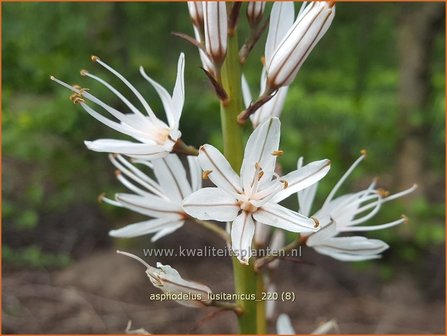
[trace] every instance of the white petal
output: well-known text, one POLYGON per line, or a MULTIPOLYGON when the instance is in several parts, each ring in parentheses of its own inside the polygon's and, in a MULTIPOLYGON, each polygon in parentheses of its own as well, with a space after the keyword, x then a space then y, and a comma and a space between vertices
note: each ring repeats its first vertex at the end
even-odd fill
POLYGON ((381 255, 374 254, 370 255, 359 255, 344 253, 338 252, 331 249, 328 249, 324 247, 316 247, 314 248, 318 253, 329 256, 337 260, 342 261, 361 261, 377 259, 381 258, 381 255))
POLYGON ((241 78, 241 86, 244 104, 247 109, 252 100, 252 97, 248 83, 244 75, 242 75, 241 78))
POLYGON ((183 201, 183 208, 186 213, 193 217, 204 220, 231 221, 235 219, 240 209, 237 203, 237 200, 224 191, 217 188, 202 188, 192 194, 183 201))
POLYGON ((286 2, 280 1, 278 2, 274 2, 271 12, 269 26, 268 34, 265 47, 265 51, 266 65, 269 65, 272 56, 275 50, 279 43, 284 37, 289 29, 293 24, 295 18, 294 15, 294 2, 286 2))
POLYGON ((282 314, 278 316, 276 328, 277 328, 277 333, 280 335, 294 335, 295 331, 291 323, 289 316, 285 314, 282 314))
POLYGON ((197 157, 193 156, 187 156, 188 163, 189 167, 191 182, 191 187, 192 191, 195 191, 201 188, 202 184, 202 177, 201 173, 202 171, 197 157))
POLYGON ((134 157, 145 158, 150 158, 152 159, 165 156, 169 154, 164 147, 159 145, 149 144, 136 143, 124 140, 106 139, 100 139, 93 141, 86 141, 84 142, 88 149, 98 152, 115 153, 122 154, 134 157))
POLYGON ((230 193, 235 193, 242 194, 242 189, 240 185, 238 176, 231 167, 229 163, 226 159, 216 148, 212 146, 207 144, 200 147, 198 156, 200 164, 202 169, 209 172, 208 176, 211 181, 217 186, 226 191, 230 193))
POLYGON ((275 203, 268 202, 260 208, 255 212, 253 214, 254 219, 264 224, 272 226, 293 232, 306 232, 315 231, 319 229, 315 227, 315 222, 313 219, 303 216, 300 214, 275 203))
POLYGON ((174 128, 178 128, 179 122, 181 115, 184 103, 185 97, 184 74, 185 62, 185 57, 184 53, 181 53, 178 60, 177 71, 177 76, 172 96, 172 105, 173 107, 171 111, 173 115, 174 125, 170 126, 174 128))
POLYGON ((173 215, 179 217, 182 212, 182 208, 178 205, 167 201, 164 199, 154 196, 148 194, 144 196, 142 196, 131 194, 126 194, 120 193, 115 196, 117 201, 127 208, 142 214, 147 215, 153 217, 161 217, 173 215))
POLYGON ((276 160, 276 156, 273 155, 273 152, 278 150, 280 137, 280 121, 276 118, 271 118, 255 129, 248 139, 245 149, 244 157, 241 169, 241 180, 245 191, 250 190, 257 176, 254 176, 257 174, 256 165, 259 164, 264 173, 263 181, 264 180, 268 181, 274 171, 276 160))
POLYGON ((187 179, 186 172, 183 165, 177 155, 171 154, 163 158, 152 162, 155 175, 161 188, 168 197, 174 201, 176 201, 180 204, 186 196, 190 195, 192 191, 187 179))
POLYGON ((226 3, 221 1, 203 1, 204 21, 204 26, 205 44, 208 54, 213 57, 216 62, 221 62, 226 53, 227 43, 227 30, 228 26, 227 17, 226 3))
POLYGON ((288 181, 288 186, 283 190, 276 195, 273 199, 274 201, 278 202, 286 198, 293 193, 297 192, 306 188, 317 182, 325 176, 328 172, 330 168, 330 160, 321 160, 310 163, 298 170, 296 170, 282 177, 282 180, 288 181))
MULTIPOLYGON (((156 232, 165 230, 168 228, 175 228, 175 230, 182 226, 184 221, 176 217, 164 217, 140 222, 126 226, 120 229, 112 230, 109 233, 110 236, 121 238, 130 238, 144 235, 156 232)), ((174 230, 169 231, 173 232, 174 230)))
MULTIPOLYGON (((312 205, 315 197, 318 186, 318 183, 316 183, 302 190, 297 193, 298 198, 299 212, 305 216, 309 216, 311 212, 312 205)), ((303 157, 300 157, 297 163, 297 170, 301 169, 303 165, 303 157)))
MULTIPOLYGON (((270 245, 270 249, 275 253, 282 248, 283 248, 285 241, 285 232, 282 230, 278 229, 273 233, 270 245)), ((277 268, 279 264, 280 259, 275 259, 275 260, 271 262, 267 265, 269 269, 273 270, 277 268)))
POLYGON ((254 127, 256 128, 258 125, 264 122, 268 119, 272 117, 279 117, 282 111, 286 97, 287 97, 288 87, 281 87, 273 97, 253 114, 250 117, 254 127))
POLYGON ((255 224, 251 214, 244 211, 233 221, 231 229, 231 235, 232 249, 235 254, 241 263, 248 265, 249 260, 251 256, 251 246, 253 238, 255 231, 255 224))
POLYGON ((165 228, 159 231, 152 237, 151 238, 151 242, 154 242, 158 240, 163 237, 172 233, 178 229, 183 226, 184 222, 182 219, 180 222, 179 220, 175 226, 175 224, 171 224, 165 228))
POLYGON ((322 324, 313 331, 310 333, 313 334, 318 335, 323 334, 327 334, 332 330, 339 334, 341 332, 340 331, 335 319, 333 319, 329 321, 322 324))
POLYGON ((271 229, 271 227, 267 225, 263 224, 259 222, 256 222, 255 237, 255 243, 258 245, 262 246, 267 244, 267 240, 269 236, 271 229))

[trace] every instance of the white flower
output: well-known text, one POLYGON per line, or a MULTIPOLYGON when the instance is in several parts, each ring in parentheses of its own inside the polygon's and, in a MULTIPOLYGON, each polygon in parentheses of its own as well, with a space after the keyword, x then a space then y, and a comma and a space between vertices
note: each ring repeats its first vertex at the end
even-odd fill
MULTIPOLYGON (((333 188, 327 197, 322 207, 313 216, 319 220, 321 227, 320 231, 307 237, 306 245, 313 248, 320 253, 342 261, 359 261, 380 258, 380 254, 389 247, 385 242, 360 236, 336 237, 343 232, 368 231, 388 228, 406 222, 406 216, 386 224, 365 226, 359 226, 377 214, 384 203, 403 196, 415 190, 416 185, 399 193, 388 196, 382 189, 376 189, 375 181, 366 189, 356 193, 352 193, 334 198, 335 194, 346 179, 364 158, 366 154, 362 154, 353 164, 333 188)), ((306 216, 310 214, 311 209, 317 186, 316 183, 309 188, 298 192, 299 211, 306 216)), ((298 162, 298 167, 302 166, 302 157, 298 162)))
MULTIPOLYGON (((269 24, 269 28, 265 48, 265 63, 269 64, 276 48, 294 22, 294 2, 281 2, 274 2, 271 12, 269 24)), ((279 117, 283 108, 288 89, 288 85, 279 89, 269 101, 263 105, 254 113, 250 117, 253 127, 255 128, 266 120, 272 117, 279 117)), ((242 90, 244 101, 246 108, 251 104, 252 98, 248 84, 244 76, 242 76, 242 90)), ((260 94, 264 93, 266 88, 267 74, 264 65, 262 68, 260 83, 260 94)))
POLYGON ((287 32, 285 36, 277 46, 271 56, 266 54, 266 63, 268 86, 269 90, 274 91, 280 87, 289 85, 294 79, 301 66, 312 50, 328 29, 332 21, 335 14, 335 6, 325 1, 312 1, 299 14, 293 25, 287 32))
POLYGON ((223 63, 227 50, 227 39, 228 25, 226 5, 226 1, 204 1, 203 4, 204 28, 204 37, 205 47, 209 56, 213 61, 215 65, 219 65, 223 63))
POLYGON ((150 162, 145 160, 135 161, 151 168, 158 182, 155 181, 120 155, 111 155, 110 159, 118 170, 117 177, 121 183, 134 193, 117 193, 114 200, 102 197, 105 202, 117 206, 129 209, 152 218, 144 221, 129 225, 119 229, 110 231, 109 234, 114 237, 128 238, 155 233, 150 241, 154 241, 173 232, 182 226, 187 216, 182 207, 182 200, 201 187, 201 171, 196 157, 188 156, 191 184, 189 183, 185 169, 176 154, 171 154, 166 157, 150 162))
POLYGON ((87 89, 83 89, 76 85, 71 86, 53 77, 51 79, 76 93, 70 96, 74 103, 78 103, 92 116, 104 124, 117 131, 134 138, 138 142, 133 142, 125 140, 103 139, 84 142, 89 149, 97 152, 118 153, 141 159, 153 159, 166 156, 170 152, 181 135, 179 128, 179 121, 182 111, 185 97, 184 86, 184 54, 182 53, 178 59, 177 77, 172 96, 162 86, 153 80, 140 67, 140 74, 154 87, 161 99, 166 113, 168 124, 157 118, 147 102, 136 88, 118 72, 95 56, 92 56, 92 60, 98 63, 108 70, 124 83, 134 94, 144 108, 146 114, 142 112, 122 94, 110 84, 104 80, 84 70, 80 71, 82 75, 92 78, 105 86, 123 102, 131 112, 127 113, 121 112, 89 93, 87 89), (110 119, 99 113, 87 104, 85 99, 101 107, 113 116, 117 121, 110 119))
POLYGON ((210 288, 202 284, 183 279, 177 270, 168 265, 164 265, 158 262, 157 261, 156 268, 151 266, 139 257, 129 253, 121 251, 117 251, 117 253, 122 254, 137 260, 147 268, 146 272, 152 284, 157 288, 161 289, 164 293, 168 294, 170 298, 185 306, 196 308, 200 308, 209 305, 211 301, 208 296, 213 293, 210 288))
MULTIPOLYGON (((296 333, 293 327, 289 316, 285 314, 282 314, 278 316, 276 327, 278 335, 295 335, 296 333)), ((339 334, 339 329, 335 319, 323 323, 313 331, 309 334, 326 334, 333 330, 339 334)))
POLYGON ((279 153, 280 121, 276 118, 272 118, 254 130, 247 142, 243 161, 240 172, 240 177, 234 172, 226 158, 214 147, 210 145, 205 145, 200 148, 198 158, 204 173, 218 187, 201 189, 184 200, 183 207, 187 213, 195 218, 223 221, 232 221, 231 233, 232 249, 242 263, 247 264, 251 254, 251 246, 256 222, 295 232, 310 232, 318 230, 318 223, 314 220, 284 207, 277 203, 294 193, 311 185, 325 176, 331 166, 329 160, 321 160, 310 164, 281 178, 274 173, 276 158, 279 153))

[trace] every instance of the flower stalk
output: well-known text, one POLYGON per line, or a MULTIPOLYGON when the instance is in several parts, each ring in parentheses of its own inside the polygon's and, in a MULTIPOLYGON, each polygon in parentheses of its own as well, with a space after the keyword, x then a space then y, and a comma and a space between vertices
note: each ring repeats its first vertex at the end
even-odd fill
MULTIPOLYGON (((240 80, 241 76, 241 72, 239 60, 239 53, 238 38, 237 33, 228 36, 227 47, 227 53, 225 61, 223 65, 221 75, 223 87, 228 95, 228 99, 221 102, 221 121, 225 156, 235 171, 239 171, 242 163, 244 146, 242 136, 243 134, 241 125, 238 124, 237 119, 238 115, 243 108, 241 84, 240 80)), ((236 302, 243 310, 238 316, 239 327, 242 334, 262 334, 266 332, 265 319, 261 318, 265 311, 264 302, 260 302, 245 300, 240 300, 236 302)), ((240 263, 237 257, 233 257, 233 262, 235 289, 238 294, 255 294, 260 298, 260 293, 263 289, 262 278, 262 274, 257 274, 254 270, 253 264, 245 265, 240 263)))

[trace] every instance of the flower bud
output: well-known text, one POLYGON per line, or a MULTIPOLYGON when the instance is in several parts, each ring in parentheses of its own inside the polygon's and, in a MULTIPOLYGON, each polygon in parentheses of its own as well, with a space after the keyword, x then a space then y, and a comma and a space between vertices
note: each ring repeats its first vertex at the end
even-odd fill
POLYGON ((203 6, 202 2, 198 1, 188 1, 187 3, 190 16, 193 22, 193 24, 197 29, 201 30, 203 29, 204 19, 203 10, 203 6))
POLYGON ((203 2, 204 26, 204 32, 205 46, 208 54, 215 64, 218 65, 222 64, 226 54, 227 48, 227 38, 228 26, 227 17, 226 2, 222 1, 203 2))
POLYGON ((273 91, 280 87, 289 85, 294 79, 301 66, 312 50, 328 29, 335 15, 335 7, 331 4, 325 1, 315 1, 308 5, 298 17, 281 42, 277 46, 271 59, 267 65, 267 81, 269 89, 273 91))
POLYGON ((138 261, 146 267, 146 272, 152 284, 164 292, 170 299, 174 300, 183 305, 194 308, 200 308, 208 305, 212 302, 209 297, 212 292, 210 288, 204 285, 192 281, 184 280, 178 272, 170 266, 157 263, 156 268, 151 266, 137 256, 123 251, 116 251, 120 254, 125 255, 138 261))
POLYGON ((265 1, 251 1, 248 3, 246 15, 249 23, 251 27, 255 27, 258 25, 262 18, 264 11, 266 3, 265 1))

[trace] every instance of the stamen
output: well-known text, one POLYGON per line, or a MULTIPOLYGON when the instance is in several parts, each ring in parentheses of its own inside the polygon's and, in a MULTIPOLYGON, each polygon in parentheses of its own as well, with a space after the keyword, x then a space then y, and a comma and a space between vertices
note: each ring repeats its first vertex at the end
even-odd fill
POLYGON ((282 188, 286 189, 287 188, 289 184, 288 181, 284 180, 280 180, 279 182, 283 183, 284 187, 282 188))
POLYGON ((262 65, 264 65, 265 67, 266 61, 265 56, 262 56, 260 60, 262 65))
POLYGON ((100 58, 94 55, 93 56, 92 54, 91 59, 93 62, 97 62, 100 61, 100 58))
POLYGON ((102 194, 101 192, 100 196, 99 194, 97 198, 98 203, 102 203, 104 198, 106 194, 104 191, 102 194))
POLYGON ((274 157, 275 156, 278 157, 283 155, 284 153, 284 151, 282 150, 276 150, 271 153, 274 157))
POLYGON ((316 217, 311 217, 312 221, 313 219, 315 223, 314 224, 314 228, 318 228, 320 226, 320 222, 319 221, 316 217))
POLYGON ((116 177, 118 177, 122 174, 120 170, 116 169, 115 172, 116 177))
POLYGON ((264 172, 262 169, 258 174, 258 181, 264 176, 264 172))
POLYGON ((121 254, 134 259, 138 261, 144 265, 147 269, 149 269, 154 268, 151 266, 142 259, 139 257, 133 254, 126 252, 118 250, 116 252, 119 254, 121 254))
POLYGON ((208 179, 210 174, 212 173, 212 170, 204 170, 202 173, 202 179, 208 179))
POLYGON ((403 224, 408 224, 409 220, 409 219, 406 215, 402 214, 401 217, 404 221, 403 220, 403 224))
POLYGON ((322 207, 322 209, 326 207, 328 204, 333 198, 335 194, 344 182, 349 176, 353 171, 365 157, 367 151, 364 151, 365 154, 362 154, 350 167, 336 184, 327 197, 322 207))
POLYGON ((87 70, 83 69, 81 70, 80 71, 80 75, 83 76, 87 76, 89 73, 87 70))
POLYGON ((361 149, 360 152, 361 155, 365 157, 367 156, 367 150, 365 149, 361 149))
POLYGON ((380 196, 380 197, 384 198, 388 196, 389 196, 390 192, 382 188, 379 188, 376 190, 377 192, 380 196))

